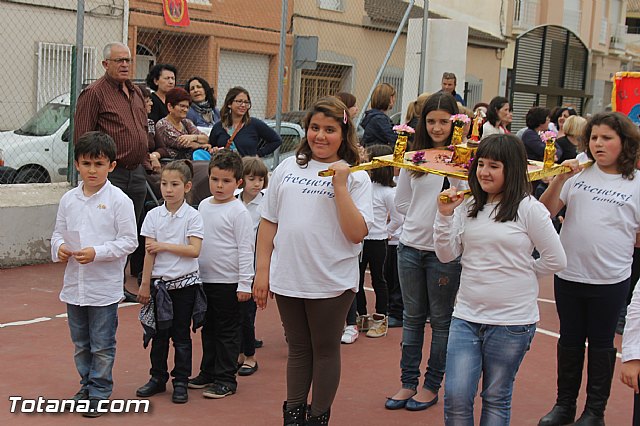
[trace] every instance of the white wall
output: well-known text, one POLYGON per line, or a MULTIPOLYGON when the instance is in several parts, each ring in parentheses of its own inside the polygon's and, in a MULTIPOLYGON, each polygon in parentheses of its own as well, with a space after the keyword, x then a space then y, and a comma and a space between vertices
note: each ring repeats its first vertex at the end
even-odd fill
POLYGON ((0 186, 0 249, 0 268, 13 267, 28 264, 50 262, 50 240, 54 228, 57 210, 60 198, 70 187, 68 183, 58 184, 1 185, 0 186))
MULTIPOLYGON (((456 91, 461 94, 465 83, 467 53, 468 25, 463 22, 439 19, 428 19, 428 25, 427 46, 426 50, 425 82, 424 91, 433 93, 441 89, 441 80, 443 72, 454 72, 457 77, 457 84, 456 91)), ((403 103, 402 107, 403 117, 408 104, 418 96, 418 90, 421 41, 422 37, 422 19, 409 19, 405 60, 405 71, 403 91, 403 103)))

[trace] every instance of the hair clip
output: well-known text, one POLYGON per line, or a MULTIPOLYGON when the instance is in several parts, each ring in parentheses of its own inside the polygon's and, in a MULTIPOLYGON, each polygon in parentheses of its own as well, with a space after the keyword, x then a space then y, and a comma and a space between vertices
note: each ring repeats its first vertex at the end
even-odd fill
POLYGON ((346 124, 347 124, 348 120, 348 116, 346 110, 343 110, 343 123, 346 124))

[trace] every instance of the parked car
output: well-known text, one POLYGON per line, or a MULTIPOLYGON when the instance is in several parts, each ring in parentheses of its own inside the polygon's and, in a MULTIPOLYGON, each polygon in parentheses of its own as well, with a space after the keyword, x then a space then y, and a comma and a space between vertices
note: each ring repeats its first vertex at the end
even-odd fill
MULTIPOLYGON (((303 126, 303 121, 306 116, 307 112, 306 110, 302 111, 302 110, 291 111, 283 112, 280 119, 284 122, 294 123, 300 125, 298 126, 303 126)), ((275 116, 273 116, 264 121, 270 120, 275 121, 275 116)))
MULTIPOLYGON (((303 128, 298 124, 282 121, 280 129, 280 135, 282 139, 282 145, 278 148, 279 156, 279 162, 295 154, 295 151, 300 142, 305 135, 303 128)), ((269 170, 273 170, 278 165, 275 162, 275 155, 273 153, 264 157, 263 159, 269 170)), ((264 120, 266 124, 275 129, 277 123, 273 120, 264 120)))
POLYGON ((65 181, 67 174, 69 133, 70 95, 66 93, 55 98, 44 106, 19 129, 12 131, 0 132, 0 148, 5 166, 16 170, 12 183, 44 183, 65 181))

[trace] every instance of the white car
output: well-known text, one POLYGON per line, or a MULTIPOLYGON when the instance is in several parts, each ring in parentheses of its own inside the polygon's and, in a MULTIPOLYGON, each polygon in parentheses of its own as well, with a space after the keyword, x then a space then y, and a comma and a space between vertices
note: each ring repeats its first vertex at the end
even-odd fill
POLYGON ((68 154, 70 137, 69 132, 70 96, 68 93, 56 97, 39 110, 36 114, 17 130, 13 131, 0 132, 0 149, 5 166, 15 169, 16 171, 13 183, 37 183, 60 182, 67 180, 68 154))

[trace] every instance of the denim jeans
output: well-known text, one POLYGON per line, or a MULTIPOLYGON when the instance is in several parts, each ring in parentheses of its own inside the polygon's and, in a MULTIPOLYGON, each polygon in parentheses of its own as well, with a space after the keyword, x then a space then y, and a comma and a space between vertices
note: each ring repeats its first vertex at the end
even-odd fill
POLYGON ((516 374, 534 336, 536 328, 536 324, 520 325, 490 325, 474 323, 454 317, 451 323, 448 347, 445 386, 445 425, 474 426, 474 398, 477 392, 478 383, 482 374, 482 412, 480 422, 480 426, 490 426, 509 425, 510 421, 513 386, 516 374))
POLYGON ((439 261, 434 252, 419 250, 399 243, 398 250, 398 268, 404 308, 403 313, 403 325, 401 366, 401 380, 403 388, 415 390, 419 384, 420 368, 424 338, 424 329, 429 313, 432 332, 430 353, 423 387, 437 394, 441 386, 445 370, 447 345, 450 323, 456 296, 459 286, 461 268, 459 260, 444 264, 439 261))
POLYGON ((88 391, 90 398, 99 399, 108 399, 111 395, 113 386, 112 373, 116 349, 116 331, 118 323, 117 313, 118 303, 105 306, 82 306, 67 304, 67 312, 71 338, 75 346, 74 360, 78 371, 81 377, 81 388, 88 391))

